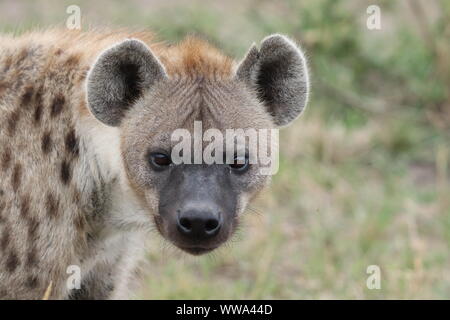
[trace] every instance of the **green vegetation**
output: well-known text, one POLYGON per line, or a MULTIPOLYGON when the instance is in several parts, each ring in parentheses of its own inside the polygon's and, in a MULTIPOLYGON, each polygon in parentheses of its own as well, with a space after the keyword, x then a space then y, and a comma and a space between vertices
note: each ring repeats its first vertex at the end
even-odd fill
POLYGON ((21 2, 5 1, 0 4, 1 30, 17 31, 64 22, 66 5, 78 4, 82 9, 83 26, 103 24, 152 28, 165 40, 177 41, 190 32, 203 35, 235 57, 241 57, 252 42, 261 40, 265 35, 276 32, 285 33, 296 39, 307 52, 312 75, 312 93, 308 108, 300 120, 282 132, 280 139, 281 158, 280 169, 271 186, 247 212, 241 230, 232 243, 209 256, 195 258, 182 254, 162 241, 156 233, 151 240, 148 258, 150 271, 139 298, 161 299, 282 298, 374 298, 450 298, 450 186, 449 182, 450 126, 450 7, 449 1, 380 1, 382 30, 369 31, 365 24, 367 3, 359 1, 279 1, 233 0, 212 2, 156 1, 95 1, 21 2), (382 273, 381 290, 368 290, 366 268, 370 265, 379 265, 382 273), (10 7, 21 13, 19 18, 7 14, 10 7))

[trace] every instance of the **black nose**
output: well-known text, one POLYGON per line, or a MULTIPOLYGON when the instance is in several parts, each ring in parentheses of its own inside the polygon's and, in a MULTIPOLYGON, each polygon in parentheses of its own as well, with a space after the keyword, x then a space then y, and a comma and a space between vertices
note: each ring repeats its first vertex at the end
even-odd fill
POLYGON ((180 214, 178 218, 178 223, 177 227, 180 233, 196 240, 203 240, 217 235, 221 227, 221 222, 220 215, 215 215, 214 213, 194 210, 189 210, 180 214))

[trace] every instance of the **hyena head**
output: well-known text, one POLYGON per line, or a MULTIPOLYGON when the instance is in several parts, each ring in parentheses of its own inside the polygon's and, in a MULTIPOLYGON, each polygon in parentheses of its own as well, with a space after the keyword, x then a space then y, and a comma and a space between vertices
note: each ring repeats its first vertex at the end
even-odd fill
POLYGON ((91 111, 97 119, 107 125, 120 127, 121 136, 121 151, 126 174, 132 188, 148 209, 148 218, 153 217, 160 234, 181 249, 192 254, 202 254, 217 248, 232 235, 238 223, 238 218, 251 198, 268 182, 269 174, 261 174, 260 161, 249 162, 248 146, 237 144, 250 139, 239 140, 242 131, 231 138, 226 133, 227 129, 261 130, 274 129, 288 124, 300 114, 306 105, 308 90, 308 76, 304 56, 294 42, 281 35, 272 35, 263 40, 259 49, 253 45, 243 60, 235 66, 211 47, 200 43, 187 45, 183 52, 156 56, 145 44, 137 40, 126 40, 103 52, 91 68, 87 83, 87 99, 91 111), (225 147, 213 150, 214 159, 226 159, 213 162, 195 161, 195 154, 205 152, 209 140, 225 147), (181 140, 174 141, 174 132, 189 133, 190 144, 183 144, 184 148, 177 148, 176 155, 182 157, 183 161, 174 161, 174 149, 181 140), (207 137, 196 139, 195 124, 200 124, 202 132, 223 133, 223 139, 207 137))

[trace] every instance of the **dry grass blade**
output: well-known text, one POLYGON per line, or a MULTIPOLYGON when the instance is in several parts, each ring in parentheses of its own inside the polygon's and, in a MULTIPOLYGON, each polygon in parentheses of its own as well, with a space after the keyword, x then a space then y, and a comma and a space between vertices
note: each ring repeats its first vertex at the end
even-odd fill
POLYGON ((52 288, 52 281, 50 281, 49 285, 46 290, 42 299, 43 300, 48 300, 51 294, 52 288))

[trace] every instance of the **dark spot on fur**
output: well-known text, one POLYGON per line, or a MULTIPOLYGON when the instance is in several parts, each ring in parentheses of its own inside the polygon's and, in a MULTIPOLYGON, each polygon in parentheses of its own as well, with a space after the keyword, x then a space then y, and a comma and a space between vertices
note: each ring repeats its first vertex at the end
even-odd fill
POLYGON ((79 152, 78 142, 78 138, 77 137, 74 129, 71 129, 67 134, 65 138, 65 143, 66 151, 71 154, 75 156, 77 156, 79 152))
POLYGON ((36 236, 37 230, 39 226, 39 223, 37 219, 33 217, 30 217, 28 220, 28 238, 31 243, 34 243, 36 236))
POLYGON ((21 110, 17 109, 13 111, 8 118, 7 123, 7 127, 8 133, 10 136, 14 135, 18 123, 20 119, 20 111, 21 110))
POLYGON ((55 51, 55 55, 59 56, 60 55, 64 52, 63 51, 61 48, 59 48, 55 51))
POLYGON ((5 59, 3 72, 6 73, 8 72, 11 66, 12 62, 12 56, 10 55, 5 59))
POLYGON ((6 261, 6 268, 8 272, 13 272, 18 268, 20 264, 20 260, 18 259, 17 254, 13 251, 11 251, 6 261))
POLYGON ((65 102, 65 98, 64 96, 60 94, 55 97, 51 106, 51 117, 55 117, 60 114, 64 106, 65 102))
POLYGON ((26 287, 33 289, 37 287, 39 283, 38 277, 34 275, 29 275, 26 281, 26 287))
MULTIPOLYGON (((36 104, 40 104, 42 103, 43 95, 44 87, 43 89, 43 84, 41 84, 36 92, 34 99, 36 104)), ((42 79, 41 81, 43 81, 42 79)))
POLYGON ((46 203, 47 215, 52 218, 54 218, 58 216, 58 203, 52 193, 48 193, 46 199, 46 203))
POLYGON ((22 173, 22 168, 21 164, 17 163, 14 167, 12 174, 11 180, 11 184, 14 191, 16 193, 21 183, 22 173))
POLYGON ((4 172, 9 168, 11 161, 11 152, 9 148, 7 147, 6 147, 3 152, 1 159, 1 167, 4 172))
POLYGON ((28 48, 23 48, 20 52, 18 56, 17 57, 16 64, 15 62, 16 66, 20 66, 22 62, 23 62, 28 55, 29 51, 28 53, 28 48))
POLYGON ((0 248, 4 253, 10 242, 10 232, 9 228, 5 227, 2 233, 0 241, 0 248))
POLYGON ((73 68, 78 65, 80 60, 80 56, 76 55, 70 55, 64 62, 64 67, 69 68, 73 68))
POLYGON ((5 207, 6 206, 4 202, 0 201, 0 224, 4 223, 5 222, 5 218, 4 220, 2 213, 3 213, 3 210, 5 207))
POLYGON ((110 283, 109 283, 105 286, 105 290, 108 292, 113 292, 115 288, 114 284, 110 283))
POLYGON ((31 99, 33 95, 34 88, 30 86, 31 87, 27 87, 21 98, 21 102, 20 103, 21 107, 23 107, 28 108, 30 105, 31 99))
POLYGON ((30 196, 28 195, 26 195, 22 197, 21 202, 21 206, 20 213, 22 218, 24 218, 28 217, 29 213, 30 205, 30 196))
POLYGON ((97 239, 98 238, 96 234, 95 236, 92 232, 87 232, 86 234, 87 238, 87 242, 92 243, 94 243, 97 239))
POLYGON ((37 259, 37 251, 35 246, 32 246, 29 250, 27 254, 26 264, 30 267, 33 266, 37 265, 38 260, 37 259))
POLYGON ((34 116, 34 120, 35 124, 38 124, 40 121, 42 114, 42 104, 37 104, 35 108, 34 116))
POLYGON ((92 211, 92 215, 95 216, 101 215, 103 213, 104 205, 104 199, 101 195, 104 190, 104 183, 103 183, 98 187, 100 188, 94 188, 91 193, 90 198, 93 210, 92 211))
POLYGON ((40 121, 42 116, 43 103, 42 101, 43 89, 44 88, 40 87, 35 96, 35 104, 34 117, 34 122, 35 124, 39 124, 40 121))
POLYGON ((70 163, 68 163, 65 159, 61 164, 60 172, 60 176, 62 183, 66 185, 70 182, 71 176, 71 172, 70 163))
POLYGON ((46 132, 42 137, 41 143, 41 147, 44 154, 48 154, 52 146, 51 132, 46 132))

